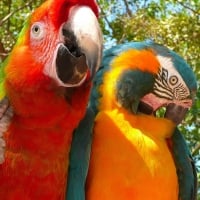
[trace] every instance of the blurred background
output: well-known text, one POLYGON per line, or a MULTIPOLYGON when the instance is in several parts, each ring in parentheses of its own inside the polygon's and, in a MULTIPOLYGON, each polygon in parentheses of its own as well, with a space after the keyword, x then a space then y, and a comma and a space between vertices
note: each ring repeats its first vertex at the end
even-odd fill
MULTIPOLYGON (((180 128, 186 139, 192 154, 195 160, 198 171, 198 176, 200 181, 200 87, 200 0, 97 0, 100 7, 100 22, 104 36, 104 49, 108 48, 116 44, 123 43, 127 41, 139 41, 147 39, 151 39, 170 48, 178 53, 189 63, 196 75, 198 83, 198 89, 195 103, 192 108, 188 113, 180 128)), ((0 63, 6 58, 14 45, 25 20, 35 7, 39 6, 44 1, 40 0, 31 0, 27 1, 19 0, 0 0, 0 63)), ((200 190, 198 199, 200 200, 200 190)))

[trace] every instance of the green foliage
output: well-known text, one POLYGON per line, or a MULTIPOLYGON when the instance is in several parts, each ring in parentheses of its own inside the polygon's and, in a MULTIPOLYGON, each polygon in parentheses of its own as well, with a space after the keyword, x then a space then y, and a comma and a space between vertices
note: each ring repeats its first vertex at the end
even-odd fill
POLYGON ((4 59, 8 54, 11 50, 16 41, 16 40, 25 20, 35 7, 41 4, 42 0, 28 0, 30 1, 18 0, 13 1, 11 0, 1 0, 0 3, 0 61, 4 59))
MULTIPOLYGON (((104 34, 105 48, 107 48, 117 43, 121 43, 127 41, 139 41, 151 38, 152 39, 157 42, 165 45, 174 50, 187 60, 187 61, 192 67, 196 75, 199 86, 200 82, 200 0, 98 0, 101 11, 100 22, 104 34)), ((42 0, 30 0, 25 2, 24 0, 0 0, 0 62, 5 58, 12 48, 27 16, 32 10, 42 2, 42 0)), ((200 88, 198 87, 196 101, 180 128, 186 138, 197 163, 197 166, 200 166, 200 88)))

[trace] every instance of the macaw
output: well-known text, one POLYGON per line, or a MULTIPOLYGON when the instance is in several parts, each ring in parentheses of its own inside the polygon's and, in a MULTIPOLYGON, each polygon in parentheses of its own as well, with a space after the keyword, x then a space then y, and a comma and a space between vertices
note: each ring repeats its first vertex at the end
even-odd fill
POLYGON ((1 104, 0 115, 1 119, 0 124, 0 198, 4 200, 46 200, 65 200, 69 160, 69 152, 73 133, 79 122, 83 117, 85 113, 92 84, 92 79, 98 68, 100 63, 102 51, 102 40, 101 31, 97 20, 98 14, 98 8, 95 0, 47 0, 38 8, 28 18, 10 55, 2 65, 0 71, 0 94, 1 104))
POLYGON ((82 193, 85 193, 86 200, 124 200, 128 199, 139 200, 192 200, 196 199, 196 186, 197 178, 194 163, 184 139, 177 127, 184 117, 187 111, 192 105, 194 96, 197 88, 195 76, 188 64, 176 53, 168 48, 149 40, 144 42, 132 42, 115 46, 105 51, 100 69, 95 76, 87 113, 74 134, 70 152, 70 158, 68 182, 69 183, 67 193, 70 200, 81 199, 82 193), (157 111, 162 107, 166 108, 164 116, 158 117, 157 111), (80 189, 85 187, 85 191, 80 189))

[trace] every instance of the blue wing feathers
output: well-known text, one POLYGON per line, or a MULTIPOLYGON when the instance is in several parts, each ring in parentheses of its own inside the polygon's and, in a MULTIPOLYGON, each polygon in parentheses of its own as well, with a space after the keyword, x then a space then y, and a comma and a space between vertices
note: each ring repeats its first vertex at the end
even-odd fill
POLYGON ((93 128, 94 118, 95 116, 93 111, 88 107, 87 111, 84 118, 80 123, 78 127, 75 131, 73 135, 73 138, 71 146, 69 162, 68 176, 67 185, 67 190, 66 199, 69 200, 85 200, 85 186, 86 178, 88 170, 90 157, 92 138, 93 128))
POLYGON ((172 152, 174 159, 177 171, 179 186, 179 198, 182 200, 196 200, 197 198, 196 193, 197 195, 197 176, 195 167, 194 162, 188 148, 184 138, 183 137, 179 130, 176 128, 174 133, 171 139, 172 139, 172 152))

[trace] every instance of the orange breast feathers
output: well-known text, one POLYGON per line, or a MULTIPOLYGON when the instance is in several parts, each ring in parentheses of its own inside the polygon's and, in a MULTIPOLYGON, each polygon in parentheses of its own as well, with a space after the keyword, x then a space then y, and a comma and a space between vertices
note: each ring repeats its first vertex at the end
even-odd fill
POLYGON ((120 113, 116 110, 110 111, 100 112, 96 119, 92 149, 92 153, 87 184, 87 200, 92 200, 96 199, 101 200, 108 200, 112 199, 121 200, 131 199, 138 200, 178 200, 178 187, 176 171, 173 159, 168 149, 165 139, 173 133, 174 126, 170 121, 163 119, 156 119, 150 116, 140 115, 142 116, 135 116, 131 115, 125 111, 120 113))

